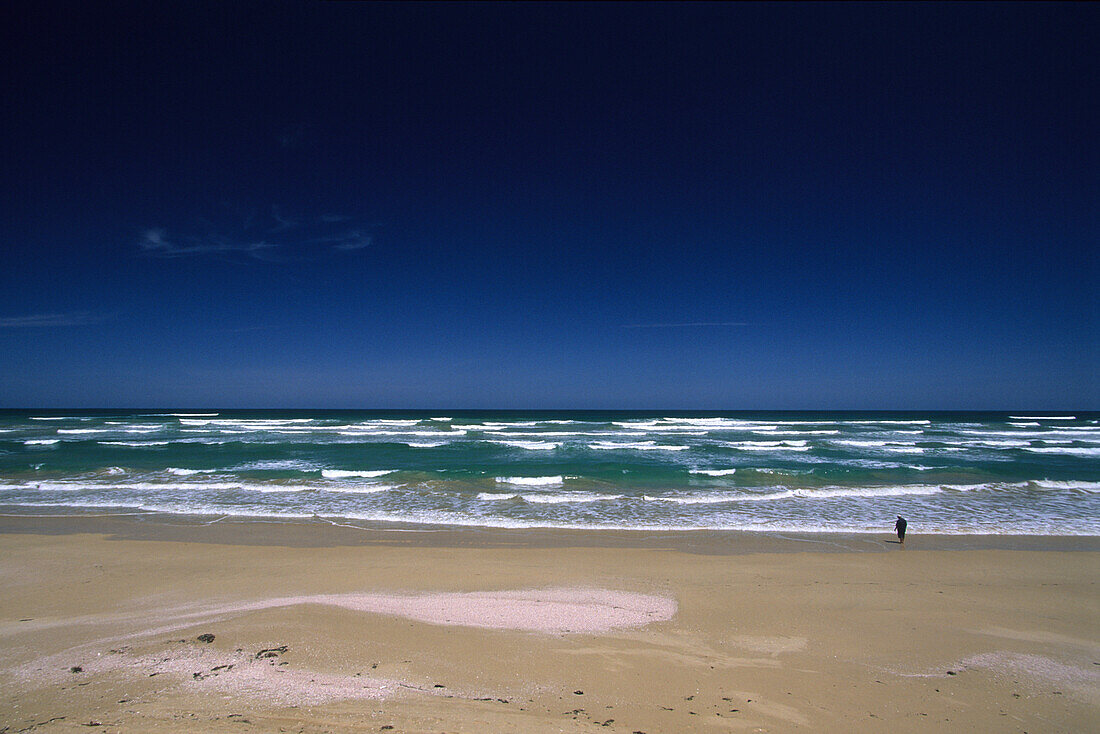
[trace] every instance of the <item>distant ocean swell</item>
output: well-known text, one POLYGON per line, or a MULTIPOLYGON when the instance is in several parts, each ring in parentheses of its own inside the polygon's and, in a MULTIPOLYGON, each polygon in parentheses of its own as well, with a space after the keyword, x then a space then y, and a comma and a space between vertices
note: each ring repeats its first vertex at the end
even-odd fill
POLYGON ((55 414, 0 411, 0 506, 9 514, 124 512, 279 518, 324 518, 405 525, 674 530, 681 529, 882 532, 898 513, 909 517, 911 531, 970 534, 1100 535, 1100 414, 834 414, 450 413, 163 411, 55 414))

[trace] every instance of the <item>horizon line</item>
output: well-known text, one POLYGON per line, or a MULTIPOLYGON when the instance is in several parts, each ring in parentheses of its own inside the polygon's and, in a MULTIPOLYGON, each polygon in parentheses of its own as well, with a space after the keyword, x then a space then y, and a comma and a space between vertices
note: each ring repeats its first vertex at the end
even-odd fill
POLYGON ((1012 412, 1089 413, 1100 413, 1100 409, 1076 408, 857 408, 639 408, 608 407, 588 408, 537 407, 517 408, 494 407, 490 408, 428 407, 280 407, 154 406, 127 406, 69 407, 22 406, 12 407, 0 406, 0 411, 107 411, 111 410, 128 411, 245 411, 252 410, 275 411, 294 411, 449 412, 662 412, 774 412, 873 412, 910 413, 1008 413, 1012 412))

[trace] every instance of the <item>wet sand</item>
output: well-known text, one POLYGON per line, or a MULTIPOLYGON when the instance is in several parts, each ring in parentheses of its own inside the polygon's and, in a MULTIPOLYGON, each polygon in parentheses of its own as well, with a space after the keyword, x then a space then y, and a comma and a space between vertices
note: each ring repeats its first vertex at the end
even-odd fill
POLYGON ((33 731, 399 731, 403 732, 682 731, 1087 731, 1100 726, 1100 538, 910 537, 904 549, 881 536, 434 530, 409 533, 312 523, 279 524, 168 518, 22 518, 0 517, 0 732, 33 731))

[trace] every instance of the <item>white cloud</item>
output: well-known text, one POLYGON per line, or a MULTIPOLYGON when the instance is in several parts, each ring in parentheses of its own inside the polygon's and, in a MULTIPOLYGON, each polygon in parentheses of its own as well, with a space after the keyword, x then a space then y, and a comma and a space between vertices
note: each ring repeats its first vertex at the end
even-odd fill
POLYGON ((45 313, 16 316, 0 317, 0 328, 28 328, 78 326, 100 323, 107 320, 109 316, 87 312, 62 312, 60 313, 45 313))

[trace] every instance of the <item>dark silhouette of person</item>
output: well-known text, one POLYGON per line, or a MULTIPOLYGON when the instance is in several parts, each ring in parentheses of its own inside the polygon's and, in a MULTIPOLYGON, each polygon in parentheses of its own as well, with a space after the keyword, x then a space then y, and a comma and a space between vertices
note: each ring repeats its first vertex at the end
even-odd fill
POLYGON ((895 524, 895 530, 901 544, 904 544, 907 525, 907 521, 902 516, 898 515, 895 524))

